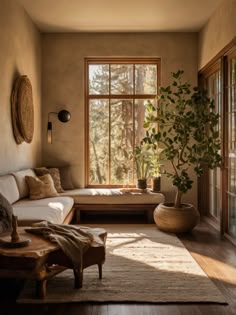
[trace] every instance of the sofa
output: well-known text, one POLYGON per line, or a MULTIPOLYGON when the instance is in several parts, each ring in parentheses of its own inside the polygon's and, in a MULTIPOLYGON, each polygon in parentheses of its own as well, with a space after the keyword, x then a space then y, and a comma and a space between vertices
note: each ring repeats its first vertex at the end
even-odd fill
POLYGON ((73 209, 74 201, 72 197, 64 196, 59 196, 47 198, 36 200, 29 200, 29 189, 24 176, 31 176, 36 177, 35 172, 31 169, 27 169, 13 173, 4 176, 0 176, 0 192, 11 204, 13 209, 13 213, 17 216, 19 225, 28 225, 45 220, 47 220, 53 223, 61 224, 70 222, 73 216, 74 207, 73 209))
MULTIPOLYGON (((12 205, 14 214, 18 217, 18 225, 28 225, 45 220, 58 224, 69 224, 73 218, 76 223, 80 223, 80 213, 83 211, 125 211, 129 210, 136 211, 147 211, 147 222, 153 222, 152 215, 155 208, 160 202, 164 202, 164 195, 161 193, 153 193, 149 191, 146 193, 131 192, 127 193, 119 189, 95 189, 91 188, 69 189, 59 193, 57 196, 33 200, 29 199, 29 188, 25 177, 37 177, 35 173, 36 169, 26 169, 0 177, 0 192, 12 205)), ((71 184, 65 188, 72 188, 71 184)))

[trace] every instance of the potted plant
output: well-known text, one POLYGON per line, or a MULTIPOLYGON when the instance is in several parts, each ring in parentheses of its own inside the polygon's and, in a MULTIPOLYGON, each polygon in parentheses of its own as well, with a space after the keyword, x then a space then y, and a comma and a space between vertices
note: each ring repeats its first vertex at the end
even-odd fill
POLYGON ((162 167, 161 160, 161 155, 162 149, 157 146, 158 145, 149 144, 149 153, 150 151, 149 158, 148 156, 150 166, 149 171, 150 176, 152 181, 152 191, 155 192, 159 192, 161 188, 161 165, 162 167))
POLYGON ((219 120, 219 115, 214 112, 214 102, 208 98, 207 91, 196 87, 192 88, 190 84, 182 81, 183 70, 172 74, 173 81, 171 86, 161 87, 156 103, 149 102, 147 106, 144 126, 147 130, 143 142, 153 146, 162 146, 162 158, 170 164, 168 168, 165 169, 164 174, 172 180, 172 184, 176 187, 176 194, 175 201, 171 203, 160 204, 154 211, 154 219, 158 227, 164 231, 173 232, 186 232, 190 230, 197 224, 199 216, 198 211, 191 205, 182 203, 182 195, 192 188, 193 181, 190 176, 190 170, 194 170, 199 177, 203 172, 203 165, 207 165, 211 169, 221 165, 220 146, 219 132, 217 131, 217 127, 219 120))
POLYGON ((147 182, 149 175, 150 167, 150 163, 149 159, 150 153, 148 149, 148 145, 147 145, 143 142, 141 142, 140 145, 135 146, 133 158, 134 160, 136 173, 137 179, 137 188, 142 189, 146 189, 147 187, 147 182))

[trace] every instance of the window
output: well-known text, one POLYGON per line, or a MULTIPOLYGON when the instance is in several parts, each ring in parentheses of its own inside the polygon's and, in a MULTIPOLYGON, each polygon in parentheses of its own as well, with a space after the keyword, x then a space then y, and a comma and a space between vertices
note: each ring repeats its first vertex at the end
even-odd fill
POLYGON ((160 59, 125 59, 121 58, 109 59, 86 59, 86 164, 86 186, 109 186, 134 185, 135 178, 134 165, 131 157, 135 146, 139 143, 144 135, 143 123, 145 112, 145 107, 148 100, 154 100, 156 96, 159 82, 160 66, 160 59))

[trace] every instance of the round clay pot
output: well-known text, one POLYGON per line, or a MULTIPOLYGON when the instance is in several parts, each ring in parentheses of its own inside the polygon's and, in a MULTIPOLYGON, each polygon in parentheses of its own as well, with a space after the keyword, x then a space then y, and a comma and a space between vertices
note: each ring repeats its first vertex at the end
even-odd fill
POLYGON ((168 232, 179 233, 188 232, 192 230, 196 225, 199 221, 200 216, 198 211, 190 204, 181 204, 181 208, 175 208, 173 203, 160 203, 154 211, 154 220, 158 228, 163 231, 168 232))

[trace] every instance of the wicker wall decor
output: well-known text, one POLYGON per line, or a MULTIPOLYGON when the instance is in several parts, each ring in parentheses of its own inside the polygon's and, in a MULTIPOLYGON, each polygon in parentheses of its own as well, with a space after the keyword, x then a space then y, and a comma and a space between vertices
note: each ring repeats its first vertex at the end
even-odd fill
POLYGON ((11 98, 12 116, 13 131, 15 139, 18 145, 24 141, 28 143, 32 142, 34 130, 34 111, 33 104, 32 87, 30 81, 26 75, 22 75, 17 78, 14 85, 11 98))

